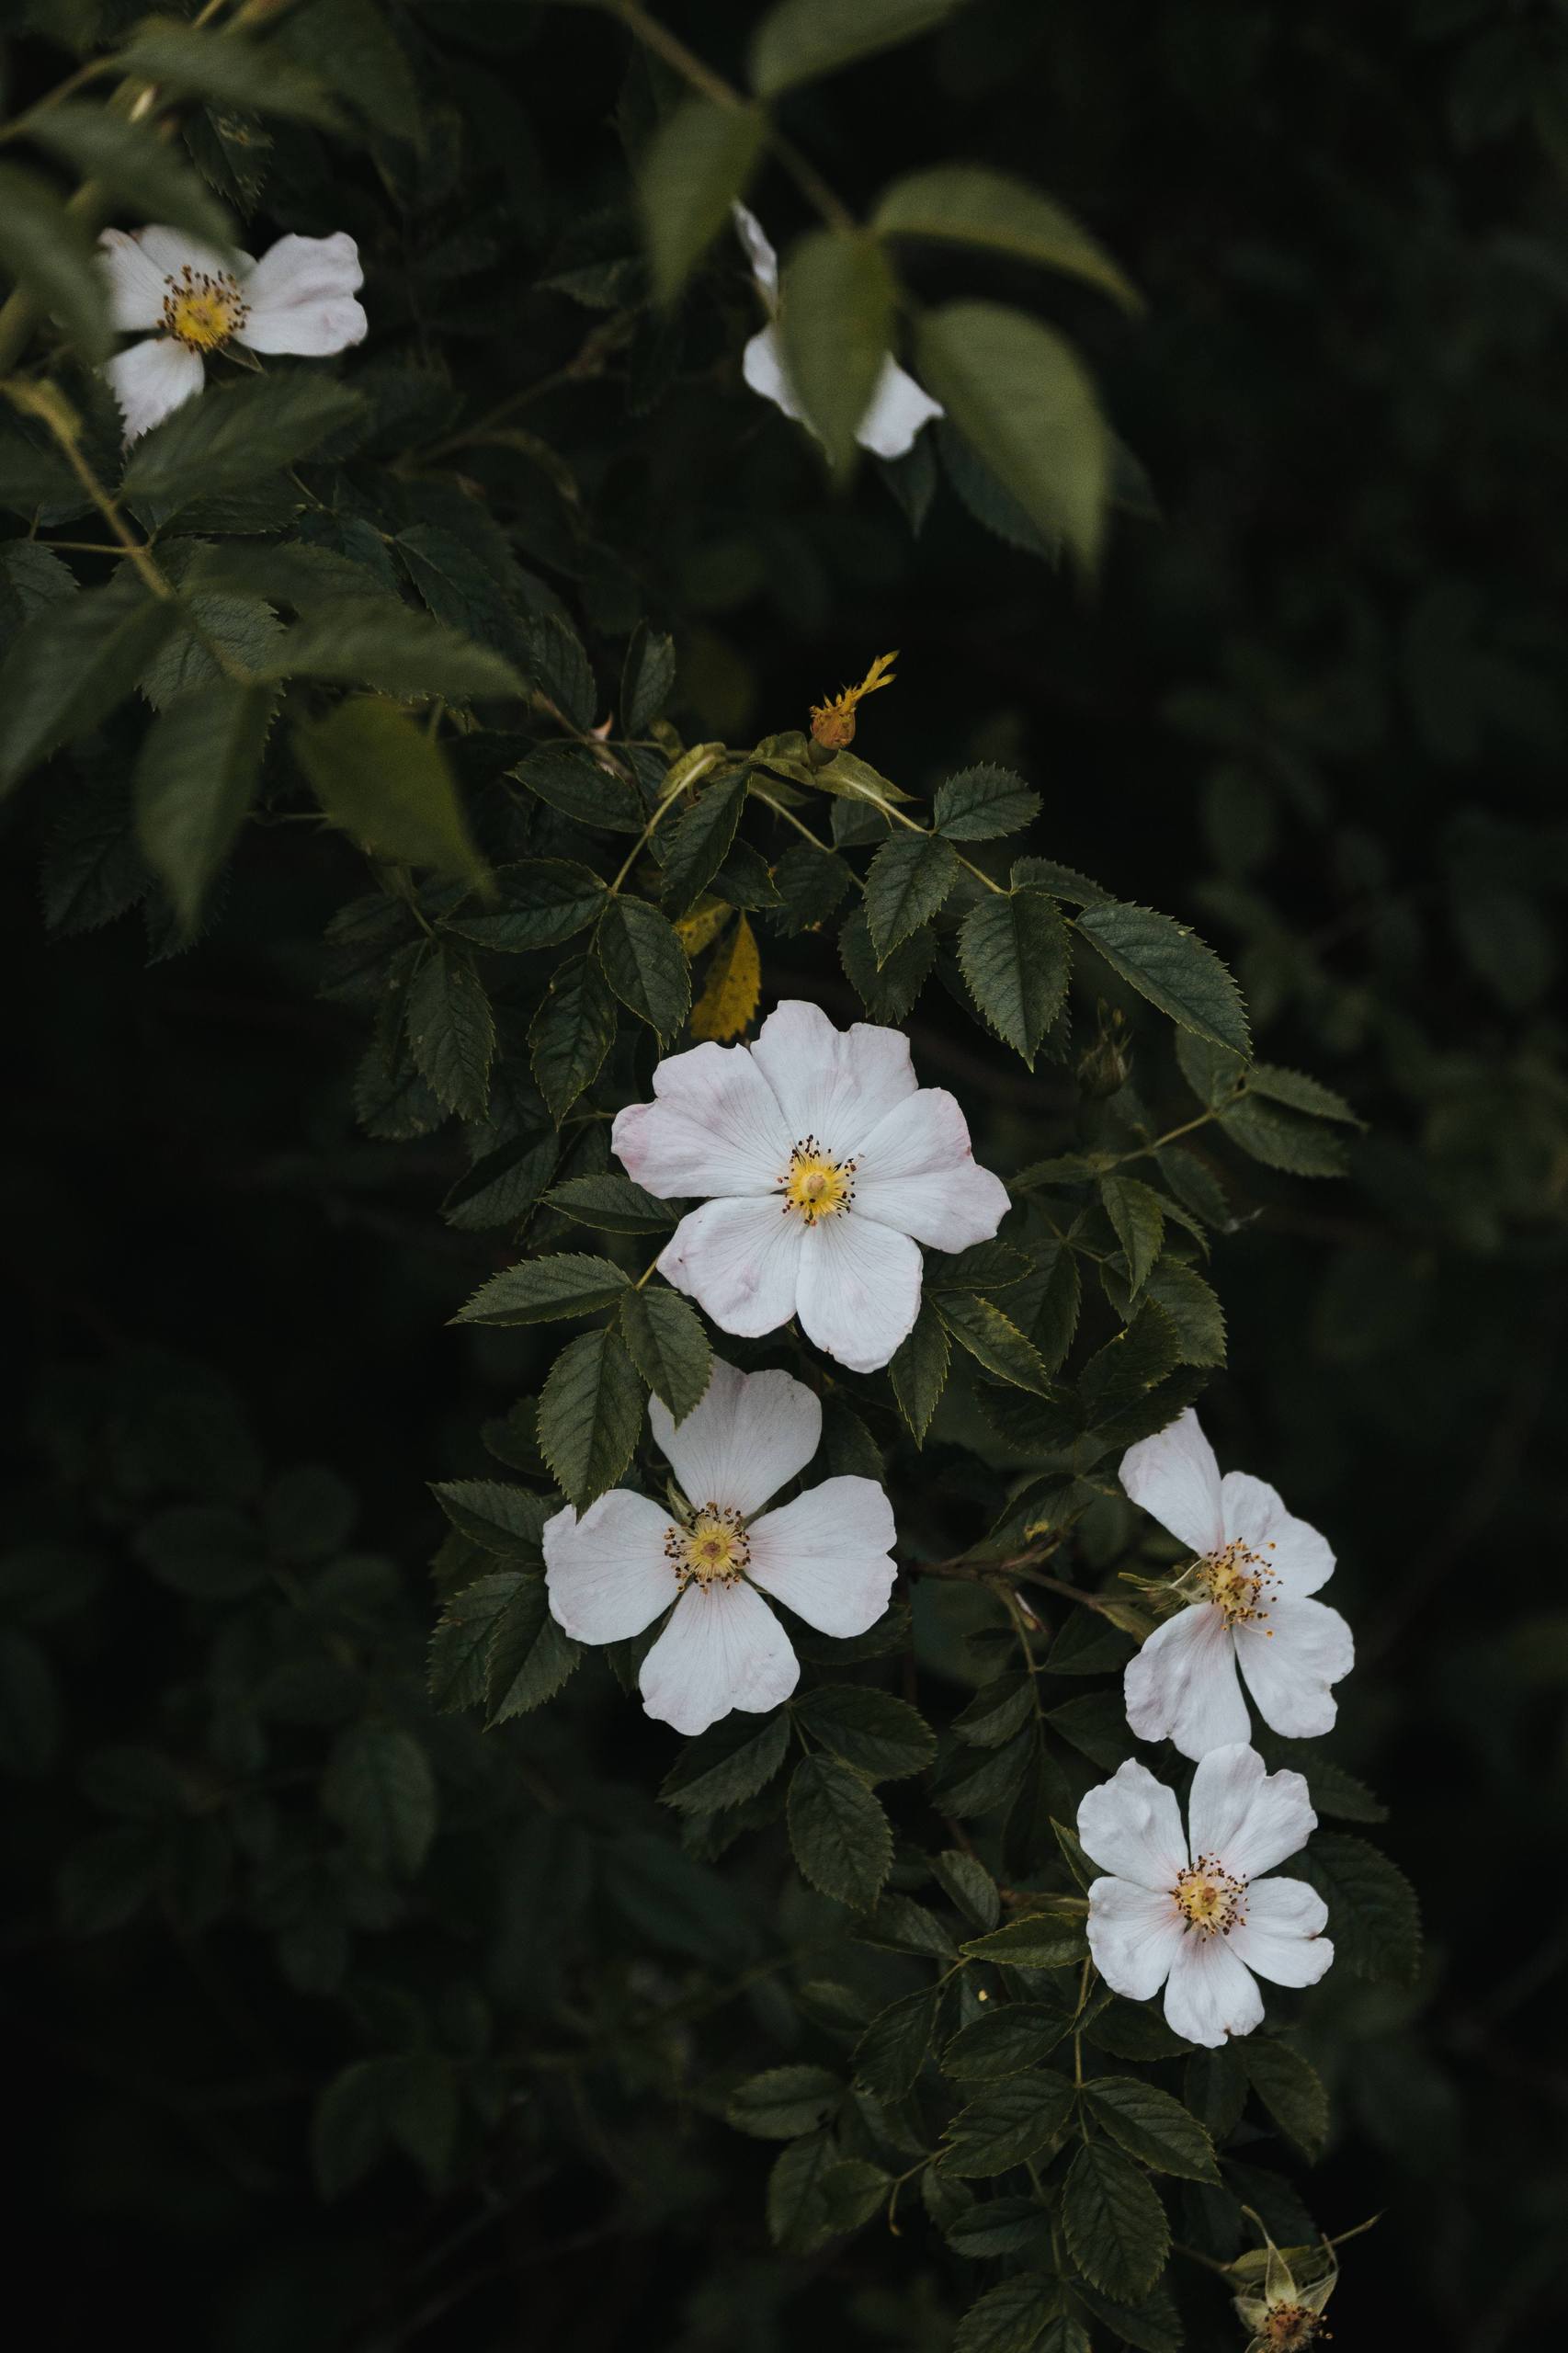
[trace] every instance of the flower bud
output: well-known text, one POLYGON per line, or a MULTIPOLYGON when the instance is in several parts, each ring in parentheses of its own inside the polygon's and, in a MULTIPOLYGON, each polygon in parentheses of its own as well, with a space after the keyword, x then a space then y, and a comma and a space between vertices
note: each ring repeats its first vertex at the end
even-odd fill
POLYGON ((1125 1017, 1119 1008, 1109 1006, 1101 1001, 1096 1034, 1078 1061, 1077 1078, 1084 1092, 1092 1098, 1102 1099, 1116 1094, 1128 1081, 1131 1069, 1131 1051, 1125 1017))

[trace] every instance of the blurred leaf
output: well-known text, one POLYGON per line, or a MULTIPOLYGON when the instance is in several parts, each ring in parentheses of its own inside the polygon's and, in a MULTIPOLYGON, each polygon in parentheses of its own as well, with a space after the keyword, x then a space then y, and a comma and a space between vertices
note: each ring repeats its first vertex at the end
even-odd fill
POLYGON ((396 863, 431 868, 442 875, 473 882, 485 878, 484 862, 470 834, 447 758, 438 742, 392 704, 371 697, 347 700, 324 717, 297 726, 292 740, 294 753, 330 822, 359 841, 372 854, 396 863))
POLYGON ((824 228, 812 233, 794 248, 783 275, 779 330, 789 382, 824 444, 835 472, 846 473, 857 454, 857 430, 870 406, 891 343, 898 291, 883 254, 867 232, 824 228))
POLYGON ((162 881, 186 929, 195 930, 209 889, 244 820, 258 786, 262 757, 278 702, 275 688, 225 680, 175 701, 148 730, 138 762, 134 788, 138 837, 148 862, 162 881))
POLYGON ((210 385, 134 443, 126 465, 121 495, 134 505, 187 506, 195 500, 235 491, 295 463, 362 413, 362 395, 319 374, 275 371, 230 385, 210 385))
POLYGON ((412 1877, 422 1869, 436 1832, 437 1811, 436 1781, 425 1749, 408 1732, 391 1724, 365 1720, 340 1735, 329 1756, 322 1787, 323 1810, 343 1831, 360 1858, 373 1872, 412 1877))
POLYGON ((872 217, 872 229, 881 236, 903 235, 976 245, 1074 275, 1098 286, 1131 311, 1141 307, 1140 298, 1106 250, 1060 204, 1013 176, 976 165, 952 165, 923 170, 894 182, 883 194, 872 217))
POLYGON ((730 2095, 725 2108, 726 2120, 736 2129, 758 2138, 790 2140, 822 2127, 845 2096, 841 2079, 822 2066, 801 2064, 771 2068, 739 2084, 730 2095))
POLYGON ((0 268, 46 317, 58 321, 85 360, 95 363, 106 358, 112 343, 107 281, 100 267, 95 240, 85 222, 32 174, 10 165, 0 165, 0 268))
POLYGON ((178 608, 171 600, 153 598, 135 580, 123 576, 69 600, 51 603, 36 612, 14 641, 0 674, 0 792, 8 791, 39 762, 63 743, 93 731, 133 689, 144 668, 178 625, 178 608))
POLYGON ((778 0, 755 32, 751 51, 751 82, 757 94, 766 99, 935 28, 963 4, 963 0, 858 0, 851 10, 837 0, 778 0))
POLYGON ((210 33, 158 15, 142 18, 113 61, 117 71, 169 90, 251 112, 272 113, 312 123, 324 130, 343 129, 341 118, 317 76, 294 64, 276 43, 252 40, 230 26, 210 33))
POLYGON ((639 196, 655 294, 661 303, 672 303, 710 244, 729 221, 732 203, 744 196, 761 146, 764 125, 760 111, 747 106, 721 104, 704 97, 691 97, 680 103, 654 135, 642 159, 639 196))

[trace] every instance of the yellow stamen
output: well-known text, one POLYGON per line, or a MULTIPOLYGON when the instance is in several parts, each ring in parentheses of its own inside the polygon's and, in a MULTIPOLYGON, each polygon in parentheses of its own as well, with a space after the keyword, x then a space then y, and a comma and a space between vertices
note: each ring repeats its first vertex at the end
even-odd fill
POLYGON ((165 330, 188 348, 200 352, 214 352, 223 347, 249 316, 249 307, 241 295, 237 280, 226 272, 214 276, 196 271, 187 263, 176 277, 166 276, 162 316, 165 330))
POLYGON ((1227 1628, 1244 1622, 1264 1624, 1270 1614, 1266 1605, 1279 1579, 1265 1556, 1253 1552, 1238 1540, 1197 1563, 1195 1574, 1209 1599, 1220 1608, 1227 1628))
POLYGON ((711 1500, 703 1506, 688 1528, 671 1527, 665 1540, 665 1552, 675 1570, 681 1590, 693 1581, 704 1587, 713 1583, 733 1584, 744 1572, 749 1561, 749 1546, 741 1512, 723 1508, 711 1500))
POLYGON ((1215 1857, 1199 1857, 1188 1870, 1181 1875, 1171 1893, 1187 1929, 1205 1938, 1217 1935, 1228 1936, 1233 1927, 1244 1924, 1245 1880, 1227 1873, 1215 1857))
POLYGON ((811 733, 813 741, 826 749, 836 751, 852 743, 856 730, 856 707, 866 696, 895 682, 891 666, 897 658, 896 650, 875 659, 860 686, 845 688, 837 697, 812 709, 811 733))
POLYGON ((789 1169, 779 1177, 783 1213, 798 1212, 806 1225, 848 1211, 853 1204, 856 1160, 835 1161, 811 1135, 793 1144, 789 1169))

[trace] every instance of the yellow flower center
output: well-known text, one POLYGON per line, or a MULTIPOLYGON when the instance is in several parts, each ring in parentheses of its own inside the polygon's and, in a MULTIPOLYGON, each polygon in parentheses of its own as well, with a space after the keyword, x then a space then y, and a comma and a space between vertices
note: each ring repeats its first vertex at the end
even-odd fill
POLYGON ((1197 1563, 1196 1574, 1209 1599, 1221 1609, 1227 1628, 1243 1622, 1265 1622, 1269 1613, 1264 1605, 1279 1580, 1267 1559, 1236 1540, 1197 1563))
POLYGON ((1269 2305, 1263 2334, 1264 2343, 1275 2353, 1301 2353, 1316 2340, 1322 2329, 1322 2316, 1307 2307, 1290 2303, 1269 2305))
POLYGON ((732 1584, 743 1574, 749 1561, 749 1548, 741 1512, 722 1508, 711 1501, 704 1505, 688 1528, 672 1527, 665 1540, 665 1554, 675 1569, 681 1590, 693 1581, 705 1587, 714 1582, 732 1584))
POLYGON ((1244 1898, 1246 1880, 1226 1873, 1215 1857, 1199 1857, 1190 1869, 1180 1876, 1171 1894, 1187 1929, 1204 1938, 1229 1934, 1234 1926, 1245 1924, 1244 1898))
POLYGON ((165 330, 188 348, 199 352, 214 352, 222 348, 246 321, 250 308, 242 297, 236 278, 225 272, 214 276, 196 271, 187 263, 176 276, 166 276, 162 316, 165 330))
POLYGON ((856 1160, 836 1161, 810 1135, 792 1145, 789 1168, 779 1179, 783 1214, 797 1211, 808 1227, 820 1220, 848 1211, 853 1204, 856 1160))

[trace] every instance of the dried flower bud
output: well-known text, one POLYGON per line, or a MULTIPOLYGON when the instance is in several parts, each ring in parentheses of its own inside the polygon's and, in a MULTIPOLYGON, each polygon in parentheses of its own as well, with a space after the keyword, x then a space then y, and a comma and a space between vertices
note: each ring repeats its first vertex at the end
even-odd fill
POLYGON ((897 657, 896 650, 875 659, 860 686, 846 688, 823 705, 812 707, 811 738, 813 745, 831 754, 847 746, 854 739, 857 722, 856 707, 866 696, 894 682, 891 666, 897 657))

